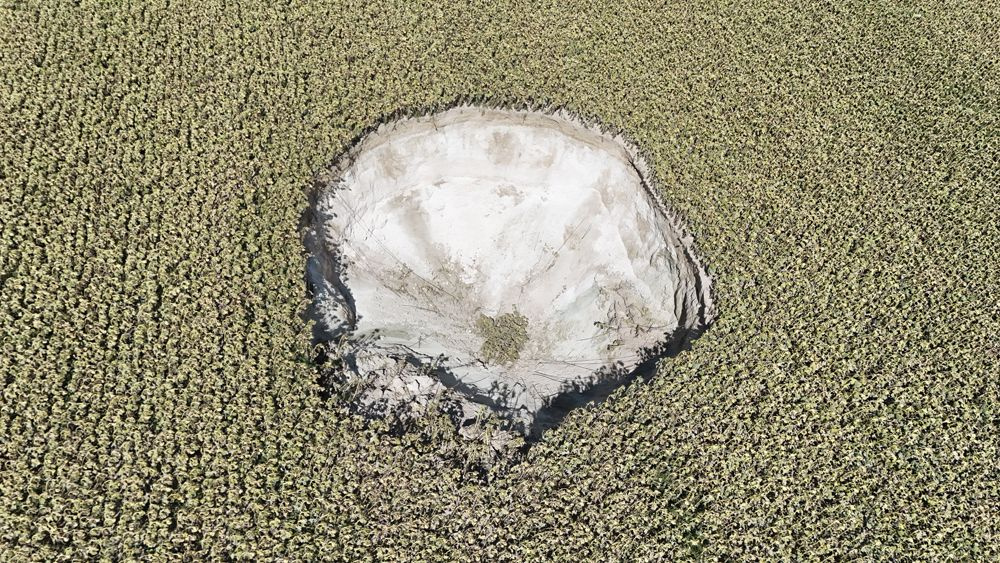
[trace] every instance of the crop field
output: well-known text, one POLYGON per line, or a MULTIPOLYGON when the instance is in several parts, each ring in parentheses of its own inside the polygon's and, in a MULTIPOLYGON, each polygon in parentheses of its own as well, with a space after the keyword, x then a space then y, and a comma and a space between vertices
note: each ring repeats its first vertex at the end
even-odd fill
POLYGON ((444 561, 895 560, 995 560, 1000 558, 1000 51, 1000 4, 991 1, 827 2, 601 0, 432 2, 422 0, 65 2, 0 0, 0 560, 403 560, 444 561), (406 429, 355 414, 321 384, 309 320, 303 218, 318 178, 362 134, 391 116, 437 110, 469 99, 497 106, 561 108, 625 131, 645 152, 667 202, 689 228, 712 277, 717 320, 688 350, 660 362, 655 377, 619 388, 606 401, 577 409, 514 460, 493 460, 487 443, 461 438, 439 419, 414 420, 406 429))

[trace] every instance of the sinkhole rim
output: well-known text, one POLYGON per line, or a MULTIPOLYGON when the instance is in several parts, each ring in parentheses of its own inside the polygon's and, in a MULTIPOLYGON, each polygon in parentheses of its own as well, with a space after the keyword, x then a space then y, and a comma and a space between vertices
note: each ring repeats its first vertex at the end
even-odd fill
MULTIPOLYGON (((658 360, 676 355, 707 330, 717 318, 712 280, 686 223, 661 197, 662 187, 645 153, 626 132, 595 119, 578 115, 566 109, 528 105, 518 107, 461 103, 418 111, 397 111, 376 122, 352 140, 348 147, 334 158, 331 165, 316 177, 302 221, 303 239, 310 265, 321 264, 321 279, 329 282, 343 296, 347 306, 348 326, 336 328, 325 326, 317 311, 318 296, 316 279, 307 266, 306 281, 309 304, 304 318, 315 321, 313 343, 322 349, 321 356, 330 357, 337 356, 346 373, 341 377, 323 377, 327 392, 341 384, 349 374, 360 375, 356 355, 336 351, 336 344, 349 336, 356 326, 357 316, 347 282, 343 278, 346 268, 336 250, 322 242, 328 226, 318 209, 321 199, 338 190, 336 186, 362 153, 406 124, 432 123, 447 115, 484 116, 488 114, 524 119, 535 118, 552 122, 572 133, 589 135, 622 151, 637 175, 642 192, 655 212, 665 219, 668 229, 660 233, 681 252, 680 259, 690 266, 695 275, 691 278, 697 298, 697 311, 682 309, 678 318, 678 330, 668 338, 647 349, 638 350, 642 360, 626 373, 611 371, 605 376, 553 396, 544 407, 534 413, 529 425, 511 424, 508 429, 532 442, 539 440, 544 432, 560 424, 569 413, 580 406, 605 399, 615 390, 638 379, 647 380, 654 377, 658 360), (685 327, 680 319, 694 314, 694 322, 685 327)), ((491 402, 490 398, 478 395, 458 378, 439 368, 434 372, 436 380, 462 400, 483 404, 510 422, 502 406, 491 402)), ((351 403, 352 410, 369 417, 382 417, 393 414, 393 409, 373 409, 368 405, 351 403)), ((468 427, 468 416, 451 414, 457 428, 468 427)), ((426 365, 426 358, 414 357, 399 358, 417 367, 426 365)))

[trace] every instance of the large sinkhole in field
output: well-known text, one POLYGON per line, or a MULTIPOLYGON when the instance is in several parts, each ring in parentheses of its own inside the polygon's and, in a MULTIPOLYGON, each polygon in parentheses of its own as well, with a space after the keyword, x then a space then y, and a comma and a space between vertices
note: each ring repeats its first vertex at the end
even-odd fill
POLYGON ((406 118, 380 125, 342 156, 319 188, 308 216, 309 279, 319 337, 343 366, 339 385, 350 387, 350 398, 361 411, 378 414, 446 404, 461 427, 490 412, 512 429, 532 437, 561 420, 570 408, 605 396, 663 356, 675 353, 707 326, 713 313, 708 277, 694 253, 691 238, 660 201, 639 151, 627 140, 565 113, 505 110, 463 106, 431 115, 406 118))

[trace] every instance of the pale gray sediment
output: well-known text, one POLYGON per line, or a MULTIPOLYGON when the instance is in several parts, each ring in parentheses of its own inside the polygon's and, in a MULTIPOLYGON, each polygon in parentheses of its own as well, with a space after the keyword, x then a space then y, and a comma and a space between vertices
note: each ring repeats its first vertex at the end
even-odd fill
POLYGON ((306 238, 310 256, 308 276, 315 297, 312 310, 332 353, 344 359, 359 408, 372 411, 419 408, 439 396, 450 402, 460 422, 473 419, 481 408, 489 409, 526 435, 559 418, 557 411, 593 394, 606 394, 642 364, 703 330, 714 317, 709 278, 693 250, 692 239, 654 193, 647 164, 631 142, 566 114, 460 106, 429 116, 406 118, 380 126, 338 160, 330 180, 317 193, 306 238), (506 340, 498 328, 511 319, 520 336, 506 340))

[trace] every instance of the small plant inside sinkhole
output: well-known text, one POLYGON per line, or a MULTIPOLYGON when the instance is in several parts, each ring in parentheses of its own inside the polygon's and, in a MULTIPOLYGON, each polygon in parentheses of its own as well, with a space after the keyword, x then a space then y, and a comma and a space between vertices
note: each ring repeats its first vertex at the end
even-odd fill
POLYGON ((485 339, 481 349, 481 359, 489 364, 502 365, 511 364, 520 357, 520 353, 528 339, 528 319, 518 312, 516 307, 513 312, 491 317, 481 313, 476 321, 476 331, 485 339))

